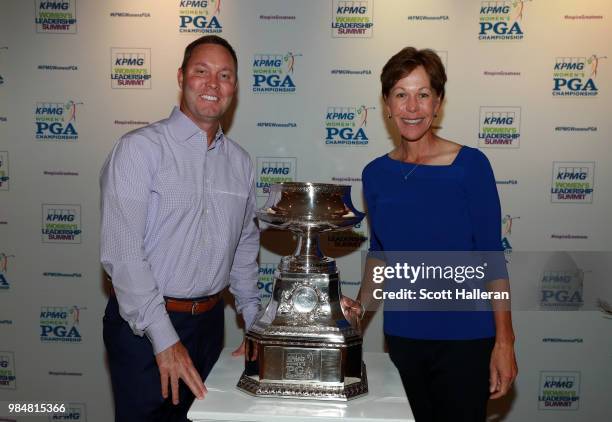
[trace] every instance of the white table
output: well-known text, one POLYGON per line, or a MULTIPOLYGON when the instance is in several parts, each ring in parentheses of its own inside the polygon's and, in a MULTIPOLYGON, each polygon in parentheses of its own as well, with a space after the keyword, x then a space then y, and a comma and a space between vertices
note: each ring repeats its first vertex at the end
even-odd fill
POLYGON ((370 421, 400 422, 415 421, 410 408, 397 371, 387 355, 383 353, 365 353, 364 358, 367 368, 369 391, 368 395, 346 402, 321 401, 271 398, 255 398, 237 389, 236 385, 244 368, 244 357, 231 357, 231 349, 226 348, 206 381, 208 392, 204 400, 195 400, 188 413, 188 418, 194 422, 215 421, 331 421, 352 421, 363 422, 370 421))

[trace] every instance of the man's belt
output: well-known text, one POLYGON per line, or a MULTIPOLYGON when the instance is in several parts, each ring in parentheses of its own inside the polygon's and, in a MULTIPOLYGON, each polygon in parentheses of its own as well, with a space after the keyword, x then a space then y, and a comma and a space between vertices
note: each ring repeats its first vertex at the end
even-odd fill
MULTIPOLYGON (((183 298, 174 298, 164 297, 166 310, 172 312, 176 312, 189 313, 193 315, 197 315, 211 310, 219 301, 221 297, 221 292, 216 294, 195 299, 183 298)), ((115 296, 114 288, 111 285, 110 292, 111 296, 115 296)))
POLYGON ((193 315, 201 314, 210 310, 218 303, 221 297, 221 293, 216 293, 218 294, 196 299, 180 299, 164 297, 166 309, 171 312, 177 312, 190 313, 193 315))

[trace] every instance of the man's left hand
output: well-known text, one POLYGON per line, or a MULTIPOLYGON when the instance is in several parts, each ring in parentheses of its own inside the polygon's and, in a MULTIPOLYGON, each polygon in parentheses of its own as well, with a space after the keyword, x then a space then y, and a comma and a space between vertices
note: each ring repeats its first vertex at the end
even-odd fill
POLYGON ((241 344, 230 354, 233 356, 240 356, 245 354, 245 352, 246 340, 243 340, 241 344))

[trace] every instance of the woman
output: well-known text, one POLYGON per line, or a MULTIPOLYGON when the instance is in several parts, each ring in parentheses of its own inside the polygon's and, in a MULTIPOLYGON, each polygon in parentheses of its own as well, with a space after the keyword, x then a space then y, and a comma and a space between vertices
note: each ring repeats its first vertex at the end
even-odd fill
MULTIPOLYGON (((480 151, 439 137, 432 130, 432 124, 438 113, 443 99, 446 74, 440 59, 433 50, 406 47, 392 57, 383 68, 381 76, 382 92, 388 116, 401 136, 400 145, 391 152, 376 159, 364 168, 362 181, 371 227, 370 251, 503 251, 500 238, 501 214, 494 176, 488 160, 480 151)), ((384 331, 391 359, 398 369, 417 422, 432 421, 485 421, 487 400, 505 395, 518 373, 514 353, 514 336, 509 308, 496 308, 494 303, 494 310, 477 312, 389 311, 385 308, 384 331)), ((365 280, 359 293, 360 309, 352 311, 361 316, 372 303, 373 283, 365 280)), ((503 278, 488 283, 487 288, 495 290, 509 290, 505 273, 503 278)), ((370 271, 377 259, 371 258, 367 264, 370 271)))

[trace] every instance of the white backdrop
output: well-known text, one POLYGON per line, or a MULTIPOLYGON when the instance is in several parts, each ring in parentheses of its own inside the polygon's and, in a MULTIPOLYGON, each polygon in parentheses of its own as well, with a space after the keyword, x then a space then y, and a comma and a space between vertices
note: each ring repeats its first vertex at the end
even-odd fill
MULTIPOLYGON (((612 375, 612 322, 594 305, 598 297, 612 301, 609 278, 612 231, 609 210, 612 205, 610 136, 612 4, 605 0, 462 1, 340 0, 129 0, 4 0, 0 5, 0 400, 0 418, 23 421, 39 419, 7 414, 5 401, 71 403, 69 414, 48 416, 50 420, 112 421, 112 401, 101 333, 106 294, 99 263, 99 170, 112 145, 123 133, 167 116, 180 95, 175 78, 185 45, 203 33, 216 33, 231 41, 239 56, 239 89, 235 109, 225 125, 227 133, 249 151, 258 170, 258 202, 264 201, 269 182, 291 180, 351 184, 355 206, 363 210, 360 178, 363 165, 393 148, 393 133, 386 125, 380 94, 379 71, 390 56, 406 45, 438 50, 448 69, 447 99, 436 123, 439 135, 483 150, 491 161, 498 181, 504 219, 500 232, 507 249, 517 308, 514 314, 520 374, 511 396, 492 405, 490 420, 608 420, 612 416, 608 382, 612 375)), ((323 245, 327 254, 337 257, 345 294, 356 295, 361 273, 361 252, 368 247, 366 222, 352 234, 333 234, 323 245)), ((270 270, 292 247, 290 237, 266 233, 262 238, 260 282, 264 299, 271 280, 270 270)), ((383 351, 380 314, 365 333, 366 351, 383 351)), ((227 346, 238 345, 241 335, 231 306, 227 307, 227 346)))

